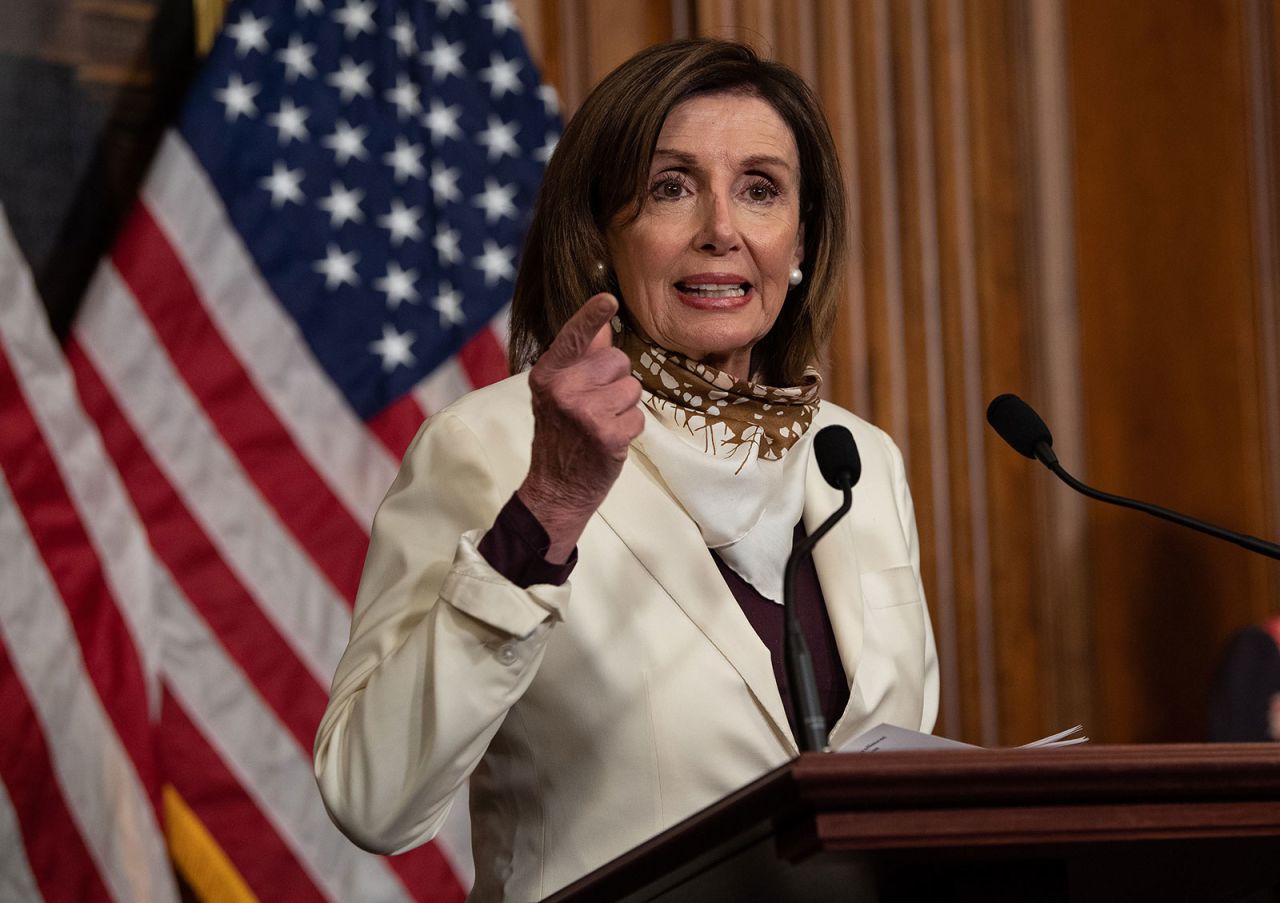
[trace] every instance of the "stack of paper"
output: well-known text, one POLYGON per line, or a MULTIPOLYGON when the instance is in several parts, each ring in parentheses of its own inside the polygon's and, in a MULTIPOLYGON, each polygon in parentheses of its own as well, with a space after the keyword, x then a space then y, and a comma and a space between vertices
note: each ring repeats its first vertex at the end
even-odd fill
MULTIPOLYGON (((882 723, 844 743, 836 752, 867 752, 901 750, 953 749, 981 749, 973 745, 892 725, 882 723)), ((1080 724, 1020 747, 1026 749, 1064 747, 1089 742, 1080 724)))

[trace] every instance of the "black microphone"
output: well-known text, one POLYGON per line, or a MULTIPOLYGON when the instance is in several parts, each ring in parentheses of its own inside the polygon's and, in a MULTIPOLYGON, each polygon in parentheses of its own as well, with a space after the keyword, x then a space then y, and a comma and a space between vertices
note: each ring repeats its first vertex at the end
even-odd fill
POLYGON ((1238 533, 1161 507, 1094 489, 1080 482, 1062 468, 1052 448, 1052 437, 1047 427, 1037 413, 1016 395, 1002 394, 991 401, 987 411, 988 422, 1001 437, 1018 452, 1030 458, 1037 458, 1071 488, 1093 499, 1143 512, 1227 541, 1268 557, 1280 560, 1280 545, 1245 534, 1238 533))
POLYGON ((843 491, 842 505, 811 534, 794 546, 785 566, 784 579, 784 665, 788 678, 793 716, 797 720, 799 749, 804 752, 820 751, 826 747, 827 729, 820 705, 810 652, 799 625, 794 603, 794 582, 799 564, 812 550, 818 541, 852 508, 852 488, 861 476, 861 461, 853 436, 847 428, 834 424, 820 430, 814 438, 814 453, 820 472, 830 485, 843 491))

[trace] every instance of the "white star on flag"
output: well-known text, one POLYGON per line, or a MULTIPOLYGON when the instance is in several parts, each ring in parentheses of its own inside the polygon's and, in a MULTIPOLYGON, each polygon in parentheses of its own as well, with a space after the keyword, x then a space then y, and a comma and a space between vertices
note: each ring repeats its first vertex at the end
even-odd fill
POLYGON ((518 74, 522 64, 518 59, 512 60, 504 59, 499 53, 492 53, 490 57, 490 66, 480 71, 478 77, 483 81, 489 84, 492 98, 499 99, 507 93, 517 94, 522 93, 523 88, 518 74))
POLYGON ((515 27, 517 23, 517 17, 514 9, 509 0, 494 0, 480 11, 480 15, 492 21, 495 33, 500 35, 515 27))
POLYGON ((484 249, 481 256, 473 260, 473 264, 484 273, 485 285, 490 287, 496 284, 500 279, 513 280, 515 273, 513 264, 516 252, 513 248, 500 246, 491 240, 485 239, 483 243, 484 249))
POLYGON ((253 98, 261 91, 259 84, 245 84, 238 73, 232 73, 226 87, 213 92, 215 98, 225 106, 227 121, 235 121, 241 114, 250 119, 257 116, 257 108, 253 98))
POLYGON ((354 251, 344 253, 335 244, 330 244, 327 249, 326 258, 313 264, 314 269, 325 276, 325 283, 328 290, 334 290, 341 285, 356 286, 359 280, 355 267, 359 259, 358 253, 354 251))
POLYGON ((403 302, 417 303, 420 296, 414 284, 417 277, 417 270, 404 271, 396 261, 389 261, 385 277, 375 281, 374 286, 376 290, 385 294, 388 307, 394 310, 403 302))
POLYGON ((373 12, 374 8, 373 0, 348 0, 343 9, 339 10, 333 14, 333 19, 344 26, 344 38, 349 41, 361 34, 372 34, 374 30, 373 12))
POLYGON ((437 230, 432 242, 441 264, 446 265, 456 264, 461 261, 460 236, 459 231, 448 228, 447 224, 442 222, 437 224, 437 230))
POLYGON ((277 52, 276 57, 285 67, 285 79, 291 84, 296 81, 299 76, 310 78, 316 74, 316 69, 312 60, 317 50, 316 45, 304 43, 300 36, 295 35, 290 38, 289 44, 277 52))
POLYGON ((391 34, 400 56, 410 56, 417 51, 416 30, 410 17, 402 10, 397 12, 395 24, 391 30, 391 34))
POLYGON ((403 73, 398 75, 396 85, 385 93, 385 98, 397 108, 397 118, 404 119, 415 116, 421 112, 420 87, 403 73))
POLYGON ((410 178, 424 178, 425 172, 421 159, 424 151, 421 145, 411 143, 402 136, 396 136, 394 150, 384 155, 383 161, 393 168, 395 181, 402 184, 410 178))
POLYGON ((437 206, 442 206, 447 203, 459 201, 461 195, 457 183, 461 172, 455 168, 448 168, 440 160, 433 160, 429 182, 437 206))
POLYGON ((420 60, 422 64, 431 68, 433 82, 441 82, 451 75, 460 77, 463 73, 462 56, 464 49, 463 42, 451 43, 441 35, 433 35, 432 40, 432 48, 420 54, 420 60))
POLYGON ((559 135, 555 133, 547 133, 544 144, 533 152, 532 157, 537 161, 545 163, 549 161, 558 143, 559 135))
POLYGON ((560 106, 558 96, 554 87, 548 84, 544 84, 539 86, 537 93, 539 98, 543 104, 545 112, 549 115, 557 115, 560 111, 560 106))
POLYGON ((275 161, 272 174, 260 180, 259 185, 269 191, 272 197, 272 207, 277 209, 282 207, 287 203, 301 204, 305 197, 300 187, 305 173, 302 169, 289 170, 283 161, 275 161))
POLYGON ((251 50, 265 53, 268 49, 266 35, 271 23, 268 18, 255 18, 251 12, 243 11, 239 21, 226 27, 227 34, 236 42, 236 52, 238 57, 245 57, 251 50))
POLYGON ((364 219, 364 214, 360 207, 360 203, 366 193, 359 189, 348 189, 340 182, 334 181, 331 187, 331 194, 317 202, 318 207, 330 214, 330 226, 336 230, 347 222, 361 223, 364 219))
POLYGON ((392 324, 384 324, 382 338, 371 343, 369 349, 381 357, 383 370, 390 371, 401 365, 410 366, 417 362, 412 352, 412 345, 416 337, 412 330, 400 334, 392 324))
POLYGON ((286 145, 292 140, 304 141, 310 137, 305 124, 309 114, 306 109, 295 106, 292 99, 286 97, 281 100, 281 106, 278 112, 267 117, 269 124, 278 131, 278 140, 281 145, 286 145))
POLYGON ((297 0, 295 8, 298 15, 301 15, 309 13, 318 14, 323 12, 323 0, 297 0))
POLYGON ((433 0, 436 7, 436 14, 438 18, 444 18, 453 12, 464 12, 466 8, 465 0, 433 0))
POLYGON ((346 165, 352 158, 363 160, 368 159, 368 153, 362 142, 369 132, 366 126, 351 127, 345 120, 340 119, 335 121, 335 130, 333 134, 322 139, 320 143, 334 152, 335 160, 338 165, 346 165))
POLYGON ((458 124, 458 119, 461 113, 461 106, 451 106, 447 107, 440 101, 433 98, 431 102, 430 110, 423 118, 423 124, 431 133, 433 145, 440 145, 445 138, 457 140, 461 139, 462 134, 458 124))
POLYGON ((460 293, 452 287, 451 283, 447 281, 442 281, 438 291, 431 303, 433 307, 439 314, 439 320, 441 327, 455 326, 465 324, 466 318, 461 307, 462 297, 460 293))
POLYGON ((329 75, 326 81, 338 88, 342 103, 349 103, 355 96, 368 97, 372 95, 372 89, 369 83, 369 77, 372 71, 372 63, 368 62, 357 65, 350 57, 344 57, 339 64, 339 71, 329 75))
POLYGON ((420 208, 414 207, 410 208, 406 207, 401 199, 394 197, 391 201, 391 209, 386 215, 379 217, 377 221, 378 225, 389 230, 390 234, 390 240, 393 246, 399 247, 406 238, 415 241, 421 240, 422 235, 421 228, 418 223, 421 213, 420 208))
POLYGON ((514 219, 517 211, 514 201, 518 188, 514 185, 500 186, 495 179, 485 178, 485 190, 474 198, 472 203, 484 210, 486 224, 491 225, 504 217, 514 219))
POLYGON ((488 128, 476 135, 476 142, 485 145, 488 149, 488 158, 491 162, 501 159, 504 155, 515 157, 519 147, 515 137, 519 130, 519 122, 504 123, 495 116, 491 115, 488 118, 488 128))

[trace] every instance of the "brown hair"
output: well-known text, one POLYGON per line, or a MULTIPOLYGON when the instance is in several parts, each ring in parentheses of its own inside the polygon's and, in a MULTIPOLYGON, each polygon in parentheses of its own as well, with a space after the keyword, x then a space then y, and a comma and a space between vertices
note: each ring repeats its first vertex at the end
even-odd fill
POLYGON ((838 303, 847 227, 844 188, 835 146, 817 99, 802 79, 785 65, 761 59, 746 45, 718 40, 692 39, 660 44, 639 52, 608 75, 591 93, 566 128, 549 163, 533 214, 513 295, 509 361, 513 373, 531 364, 587 298, 602 290, 618 291, 608 275, 599 273, 595 263, 609 260, 605 229, 623 210, 636 217, 643 200, 652 154, 665 119, 674 106, 696 95, 726 92, 755 94, 772 105, 793 133, 799 153, 801 221, 804 227, 805 281, 791 291, 775 325, 753 351, 752 374, 775 385, 795 385, 832 330, 838 303))

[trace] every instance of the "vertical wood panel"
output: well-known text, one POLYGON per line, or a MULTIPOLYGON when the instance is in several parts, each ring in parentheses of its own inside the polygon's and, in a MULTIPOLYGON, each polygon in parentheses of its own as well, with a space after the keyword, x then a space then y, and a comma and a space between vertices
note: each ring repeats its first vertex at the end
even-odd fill
POLYGON ((816 14, 826 27, 818 29, 819 91, 841 154, 841 166, 850 194, 850 238, 847 250, 846 301, 838 314, 826 369, 830 395, 854 411, 866 413, 870 410, 870 373, 867 341, 863 225, 861 191, 856 176, 860 169, 860 129, 858 123, 854 65, 855 37, 849 5, 841 0, 820 0, 816 14))
MULTIPOLYGON (((1039 394, 1037 377, 1038 337, 1029 307, 1033 294, 1031 258, 1034 242, 1027 134, 1026 8, 1022 3, 969 3, 965 5, 973 187, 976 277, 979 303, 979 348, 968 351, 980 356, 985 398, 1008 390, 1033 398, 1039 394)), ((1045 526, 1031 468, 988 433, 985 451, 986 483, 990 513, 991 583, 990 612, 977 611, 974 627, 984 698, 994 692, 1002 742, 1023 742, 1046 729, 1041 669, 1047 662, 1044 638, 1037 622, 1035 603, 1044 586, 1035 552, 1045 526)))
MULTIPOLYGON (((1260 440, 1267 485, 1267 536, 1280 536, 1280 81, 1276 78, 1280 62, 1280 0, 1246 0, 1244 21, 1248 74, 1249 122, 1253 220, 1257 267, 1257 344, 1261 370, 1261 396, 1264 415, 1260 440)), ((1269 596, 1273 603, 1280 600, 1280 567, 1270 568, 1269 596)))
POLYGON ((647 46, 668 39, 672 36, 672 11, 669 3, 618 3, 613 0, 587 0, 587 82, 593 85, 628 58, 647 46))
POLYGON ((922 570, 930 588, 931 605, 939 612, 954 613, 955 603, 951 503, 940 292, 937 181, 932 113, 933 105, 926 5, 918 0, 900 0, 891 6, 892 59, 894 63, 896 145, 898 152, 901 262, 903 293, 903 326, 906 367, 908 461, 922 545, 922 570))
POLYGON ((862 207, 865 292, 874 301, 866 308, 867 348, 871 403, 867 414, 897 439, 908 462, 911 454, 907 418, 906 366, 903 315, 902 259, 895 117, 895 101, 889 9, 886 0, 870 0, 858 5, 855 31, 860 35, 856 84, 859 119, 859 166, 857 198, 862 207))
POLYGON ((981 739, 995 733, 997 722, 991 653, 991 588, 981 413, 983 407, 978 332, 975 249, 964 20, 960 0, 948 0, 931 21, 938 165, 938 218, 947 426, 951 441, 947 479, 953 494, 953 533, 951 550, 955 589, 951 605, 937 607, 939 651, 944 682, 943 711, 947 732, 981 739))
MULTIPOLYGON (((1029 45, 1036 229, 1035 266, 1037 273, 1034 317, 1038 325, 1040 355, 1037 402, 1052 420, 1057 454, 1082 479, 1089 477, 1085 471, 1084 414, 1081 401, 1079 312, 1076 300, 1071 169, 1070 100, 1067 89, 1066 50, 1063 37, 1064 13, 1061 0, 1036 0, 1030 6, 1029 45)), ((1087 592, 1087 500, 1075 493, 1065 491, 1041 471, 1039 478, 1045 525, 1040 555, 1041 589, 1037 597, 1040 629, 1049 650, 1048 667, 1042 668, 1046 709, 1052 724, 1095 723, 1090 608, 1087 592)))
MULTIPOLYGON (((1073 0, 1068 15, 1073 97, 1091 99, 1076 106, 1076 181, 1084 396, 1089 415, 1089 471, 1098 484, 1258 534, 1266 528, 1266 482, 1259 439, 1265 418, 1257 338, 1256 279, 1242 2, 1114 4, 1097 0, 1073 0)), ((1259 618, 1275 605, 1269 563, 1161 523, 1137 523, 1129 513, 1090 508, 1096 632, 1102 735, 1110 739, 1196 739, 1202 731, 1205 691, 1214 653, 1231 629, 1259 618)))

